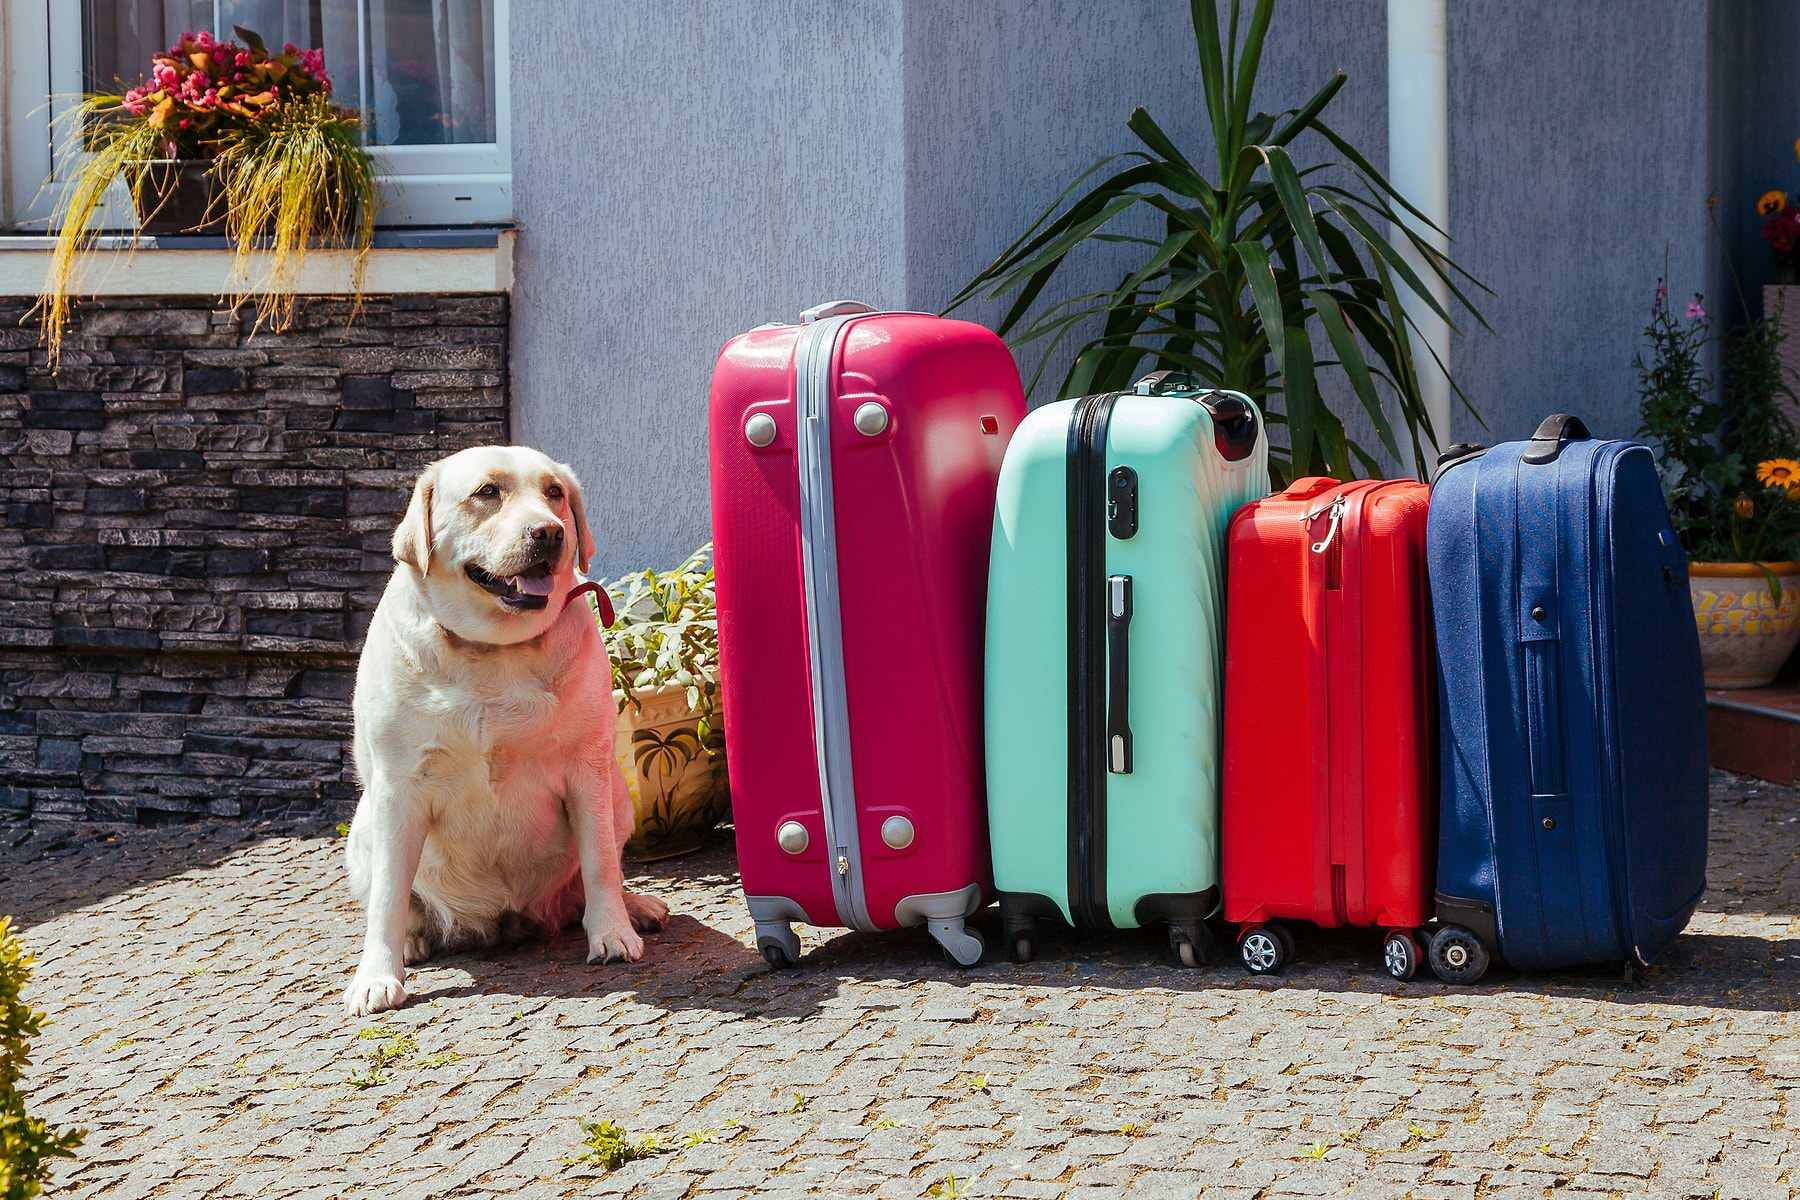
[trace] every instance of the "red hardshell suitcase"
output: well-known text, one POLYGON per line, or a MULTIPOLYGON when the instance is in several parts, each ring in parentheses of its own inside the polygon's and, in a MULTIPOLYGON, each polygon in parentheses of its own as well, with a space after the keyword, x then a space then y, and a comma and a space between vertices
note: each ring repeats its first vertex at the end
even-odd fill
POLYGON ((1302 919, 1324 926, 1372 926, 1384 929, 1383 965, 1396 978, 1411 978, 1422 958, 1417 930, 1432 917, 1437 802, 1435 728, 1425 540, 1429 487, 1412 480, 1350 482, 1313 477, 1239 510, 1229 525, 1222 825, 1224 918, 1240 926, 1240 957, 1252 973, 1278 972, 1293 955, 1293 937, 1276 919, 1302 919))
POLYGON ((800 955, 790 921, 871 931, 925 923, 952 960, 965 967, 980 959, 982 940, 963 921, 992 897, 983 780, 982 686, 986 580, 996 485, 1004 448, 1026 409, 1016 365, 1002 341, 983 326, 916 313, 875 313, 865 305, 842 301, 809 310, 800 325, 762 326, 727 342, 714 369, 710 405, 711 480, 723 704, 741 880, 764 958, 779 968, 800 955))

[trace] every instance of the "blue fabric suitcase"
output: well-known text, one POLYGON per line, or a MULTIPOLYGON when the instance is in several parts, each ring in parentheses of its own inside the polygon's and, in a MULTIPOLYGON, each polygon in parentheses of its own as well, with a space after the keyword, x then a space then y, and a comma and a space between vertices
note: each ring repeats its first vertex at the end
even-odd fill
POLYGON ((1587 963, 1619 963, 1630 973, 1650 964, 1685 925, 1704 891, 1708 824, 1708 757, 1702 672, 1685 559, 1669 520, 1650 451, 1634 442, 1593 440, 1579 419, 1560 414, 1546 419, 1530 441, 1451 450, 1436 476, 1428 521, 1427 548, 1441 707, 1441 823, 1432 968, 1446 982, 1474 982, 1496 953, 1518 969, 1549 969, 1587 963))

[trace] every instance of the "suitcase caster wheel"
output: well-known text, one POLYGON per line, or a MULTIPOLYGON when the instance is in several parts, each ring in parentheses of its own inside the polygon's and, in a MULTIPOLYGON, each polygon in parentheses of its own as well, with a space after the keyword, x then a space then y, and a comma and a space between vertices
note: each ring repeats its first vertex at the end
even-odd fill
POLYGON ((1239 954, 1245 968, 1253 975, 1269 975, 1279 973, 1292 956, 1291 934, 1285 937, 1279 927, 1258 925, 1244 931, 1239 943, 1239 954))
POLYGON ((939 943, 948 961, 959 968, 969 968, 980 962, 985 947, 983 939, 977 930, 967 928, 961 919, 953 921, 930 921, 928 926, 931 934, 939 943))
POLYGON ((1285 950, 1284 966, 1296 959, 1297 949, 1296 940, 1292 932, 1285 923, 1270 923, 1267 927, 1281 943, 1285 950))
POLYGON ((1429 959, 1433 971, 1443 982, 1457 984, 1472 984, 1481 979, 1489 966, 1490 958, 1488 950, 1472 932, 1460 926, 1449 925, 1439 928, 1430 940, 1429 959))
POLYGON ((1030 935, 1024 934, 1017 934, 1013 940, 1011 950, 1012 961, 1017 964, 1028 964, 1034 959, 1034 943, 1030 935))
POLYGON ((1388 933, 1383 945, 1383 964, 1388 974, 1397 980, 1404 981, 1412 979, 1417 973, 1421 957, 1421 949, 1417 940, 1410 932, 1401 930, 1388 933))
POLYGON ((787 924, 764 923, 757 927, 757 945, 763 959, 772 969, 779 970, 794 966, 800 957, 800 941, 787 924))
POLYGON ((1209 963, 1213 956, 1213 947, 1210 932, 1204 927, 1182 927, 1170 926, 1169 931, 1170 950, 1175 962, 1182 968, 1192 969, 1209 963))

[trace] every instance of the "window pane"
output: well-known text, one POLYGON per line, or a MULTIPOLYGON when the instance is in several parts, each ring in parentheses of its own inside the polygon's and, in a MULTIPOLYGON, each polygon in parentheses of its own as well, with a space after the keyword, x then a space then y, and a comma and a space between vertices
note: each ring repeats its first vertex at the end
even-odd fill
POLYGON ((153 54, 171 45, 187 30, 210 29, 220 38, 230 38, 233 25, 256 31, 273 50, 290 42, 304 49, 322 47, 338 103, 365 111, 372 145, 424 145, 490 143, 496 141, 494 0, 215 0, 84 0, 84 82, 91 90, 121 90, 142 81, 153 54))
POLYGON ((214 0, 83 0, 83 89, 90 92, 120 93, 140 83, 147 74, 152 56, 176 42, 184 31, 212 27, 214 0))

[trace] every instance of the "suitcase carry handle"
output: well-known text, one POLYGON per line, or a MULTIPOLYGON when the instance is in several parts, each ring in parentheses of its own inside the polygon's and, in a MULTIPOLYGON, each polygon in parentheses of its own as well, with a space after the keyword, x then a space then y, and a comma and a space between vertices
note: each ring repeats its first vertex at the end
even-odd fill
POLYGON ((1429 482, 1434 487, 1445 472, 1452 467, 1481 456, 1487 452, 1487 448, 1483 443, 1456 443, 1439 454, 1429 482))
POLYGON ((1111 575, 1107 580, 1108 691, 1106 717, 1107 757, 1109 773, 1127 774, 1132 772, 1132 737, 1129 722, 1129 629, 1132 613, 1132 577, 1128 575, 1111 575))
POLYGON ((1210 413, 1214 421, 1215 445, 1221 456, 1228 462, 1236 462, 1248 457, 1255 447, 1258 433, 1258 426, 1255 411, 1248 403, 1234 395, 1215 392, 1199 400, 1210 413))
POLYGON ((1563 412, 1548 417, 1540 424, 1521 458, 1523 462, 1538 465, 1547 464, 1556 461, 1565 440, 1590 440, 1591 435, 1584 422, 1578 417, 1563 412))
POLYGON ((802 322, 808 324, 835 316, 864 314, 876 312, 873 306, 859 301, 849 300, 838 300, 823 303, 803 310, 801 314, 802 322))

